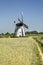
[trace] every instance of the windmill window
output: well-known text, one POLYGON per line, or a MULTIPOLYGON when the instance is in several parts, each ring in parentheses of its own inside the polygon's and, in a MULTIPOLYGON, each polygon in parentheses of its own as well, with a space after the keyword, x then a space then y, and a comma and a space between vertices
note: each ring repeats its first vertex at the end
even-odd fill
POLYGON ((21 33, 21 32, 20 31, 20 33, 21 33))

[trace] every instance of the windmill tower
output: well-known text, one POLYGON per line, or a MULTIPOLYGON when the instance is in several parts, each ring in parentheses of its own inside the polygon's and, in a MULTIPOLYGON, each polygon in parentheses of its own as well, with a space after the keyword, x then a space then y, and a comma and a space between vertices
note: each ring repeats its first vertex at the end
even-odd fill
POLYGON ((18 18, 19 23, 16 23, 15 32, 15 33, 17 37, 21 37, 25 36, 25 29, 26 27, 28 30, 28 26, 27 25, 23 23, 23 16, 21 14, 21 19, 18 18))

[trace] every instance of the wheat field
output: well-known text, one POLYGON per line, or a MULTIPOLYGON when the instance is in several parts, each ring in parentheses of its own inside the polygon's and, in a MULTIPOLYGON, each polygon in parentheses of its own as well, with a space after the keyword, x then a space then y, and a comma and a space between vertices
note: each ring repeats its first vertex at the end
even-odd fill
POLYGON ((33 38, 31 37, 27 37, 29 38, 0 38, 0 65, 42 65, 41 62, 41 61, 37 47, 35 44, 35 42, 33 38))

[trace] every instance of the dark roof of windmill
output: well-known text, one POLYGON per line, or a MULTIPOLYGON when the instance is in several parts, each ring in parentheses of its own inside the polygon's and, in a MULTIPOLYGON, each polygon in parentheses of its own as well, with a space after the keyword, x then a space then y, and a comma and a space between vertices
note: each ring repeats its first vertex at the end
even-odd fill
POLYGON ((18 23, 15 25, 20 26, 24 25, 22 24, 24 23, 18 23))
POLYGON ((16 26, 23 26, 24 24, 24 27, 28 28, 28 26, 22 22, 18 23, 17 22, 16 26))

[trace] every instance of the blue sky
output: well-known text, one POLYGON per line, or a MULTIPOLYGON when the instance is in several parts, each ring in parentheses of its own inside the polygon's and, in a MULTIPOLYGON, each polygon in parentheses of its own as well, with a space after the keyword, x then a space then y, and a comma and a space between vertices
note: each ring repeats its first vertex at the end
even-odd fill
POLYGON ((12 33, 14 32, 15 24, 14 26, 14 21, 15 19, 16 23, 18 22, 17 19, 19 17, 21 17, 21 12, 23 12, 24 23, 26 23, 29 27, 28 31, 32 31, 35 30, 39 31, 43 31, 43 0, 0 0, 0 33, 4 32, 3 33, 9 32, 12 33))

